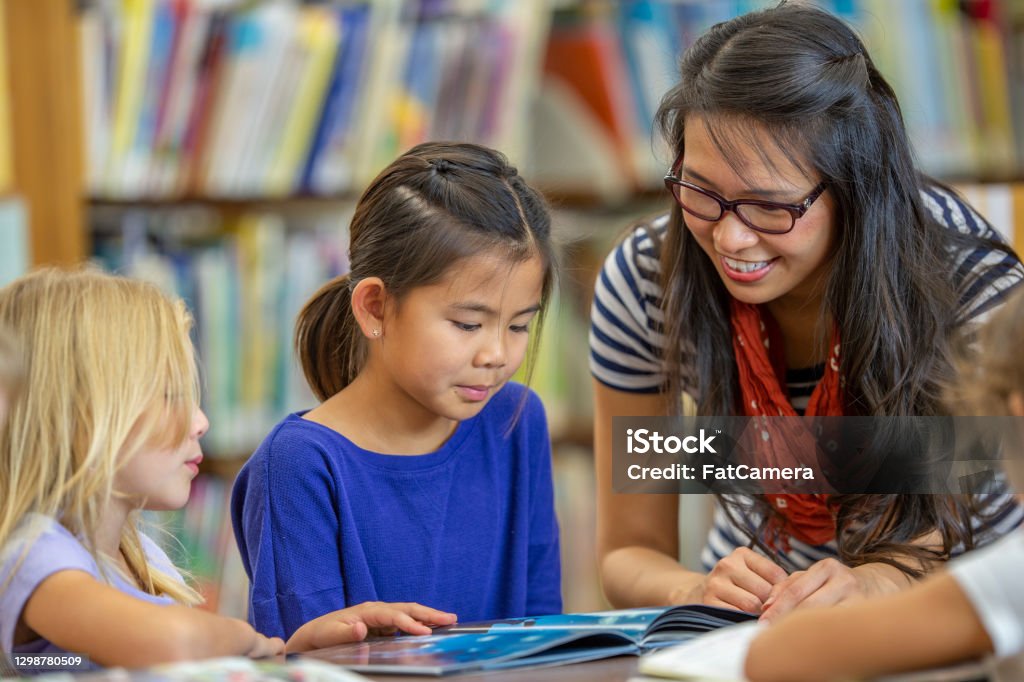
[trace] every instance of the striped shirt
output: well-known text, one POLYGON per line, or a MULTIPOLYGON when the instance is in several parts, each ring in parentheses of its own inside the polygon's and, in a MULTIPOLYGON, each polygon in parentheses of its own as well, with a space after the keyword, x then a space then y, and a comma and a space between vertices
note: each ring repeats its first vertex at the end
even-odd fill
MULTIPOLYGON (((590 371, 597 380, 615 390, 646 394, 662 392, 667 380, 662 354, 664 348, 660 253, 648 229, 663 237, 669 220, 665 214, 634 230, 608 255, 597 281, 591 312, 590 345, 590 371)), ((1024 268, 1015 257, 978 243, 976 248, 950 253, 954 282, 966 284, 957 314, 963 325, 974 325, 985 318, 1024 278, 1024 268)), ((1000 234, 969 206, 939 187, 930 187, 921 191, 925 206, 939 222, 962 233, 1001 242, 1000 234)), ((719 507, 701 560, 707 569, 735 548, 749 545, 746 534, 730 522, 719 507)), ((819 559, 836 556, 835 543, 813 548, 792 538, 790 550, 780 559, 789 570, 805 568, 819 559)), ((796 408, 802 410, 821 375, 813 368, 790 371, 785 378, 796 408)), ((1004 534, 1024 520, 1024 509, 1013 507, 978 533, 982 541, 1004 534)), ((679 369, 684 390, 696 398, 697 386, 695 369, 687 359, 688 354, 681 347, 679 369)), ((749 529, 756 528, 758 519, 748 515, 749 529)))
POLYGON ((809 368, 791 369, 787 368, 785 379, 789 401, 799 415, 803 415, 809 403, 811 396, 819 381, 824 376, 825 364, 820 364, 809 368))

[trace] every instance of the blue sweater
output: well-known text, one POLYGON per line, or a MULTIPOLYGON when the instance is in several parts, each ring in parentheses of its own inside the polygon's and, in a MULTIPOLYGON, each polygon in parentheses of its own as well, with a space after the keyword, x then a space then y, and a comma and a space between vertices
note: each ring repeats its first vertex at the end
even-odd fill
POLYGON ((456 614, 462 622, 561 612, 558 528, 554 510, 550 444, 542 403, 522 385, 509 384, 496 394, 478 415, 459 424, 450 439, 436 452, 415 456, 385 455, 361 449, 339 433, 293 414, 277 425, 242 469, 234 486, 231 505, 233 526, 246 572, 251 580, 249 620, 262 634, 287 637, 307 621, 331 611, 367 601, 416 602, 456 614), (510 433, 508 427, 525 394, 525 408, 510 433))

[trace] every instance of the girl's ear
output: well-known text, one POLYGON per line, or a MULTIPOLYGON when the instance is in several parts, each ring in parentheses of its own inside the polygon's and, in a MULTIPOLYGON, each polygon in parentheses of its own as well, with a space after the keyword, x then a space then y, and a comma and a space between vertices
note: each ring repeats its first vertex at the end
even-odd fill
POLYGON ((372 340, 382 337, 385 306, 388 296, 386 288, 382 280, 377 277, 368 277, 359 281, 353 291, 351 297, 352 312, 364 336, 372 340))

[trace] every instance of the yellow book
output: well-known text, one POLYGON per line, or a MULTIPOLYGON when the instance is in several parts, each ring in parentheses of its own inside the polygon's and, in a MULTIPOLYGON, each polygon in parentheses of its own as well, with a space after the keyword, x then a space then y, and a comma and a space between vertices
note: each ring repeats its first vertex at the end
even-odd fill
POLYGON ((307 56, 300 74, 294 74, 301 80, 297 90, 293 107, 288 117, 265 181, 265 190, 272 195, 288 194, 294 189, 312 142, 330 79, 340 41, 340 32, 336 21, 330 10, 314 7, 304 10, 294 39, 300 43, 297 47, 305 51, 307 56))
POLYGON ((972 86, 970 80, 973 76, 968 70, 972 60, 967 59, 965 29, 957 0, 930 0, 932 19, 930 30, 935 31, 935 53, 931 56, 938 61, 938 70, 945 82, 943 90, 946 140, 939 141, 948 155, 948 164, 941 170, 948 175, 972 175, 977 173, 979 136, 972 111, 972 86))
POLYGON ((123 0, 120 5, 123 18, 114 114, 114 124, 112 138, 112 152, 108 158, 106 178, 107 189, 117 191, 121 185, 121 181, 134 175, 134 169, 124 167, 129 162, 139 123, 150 47, 154 4, 151 0, 123 0))
POLYGON ((9 193, 13 188, 14 181, 13 174, 13 151, 11 142, 10 85, 8 74, 9 67, 7 57, 8 51, 5 16, 2 6, 0 6, 0 193, 9 193))
POLYGON ((280 299, 284 278, 284 263, 280 256, 286 252, 284 221, 280 215, 267 213, 248 213, 239 217, 237 222, 238 304, 240 373, 238 377, 237 414, 243 425, 242 432, 247 440, 239 445, 244 449, 257 447, 260 436, 276 423, 275 400, 278 391, 279 362, 284 352, 279 346, 279 330, 285 322, 280 311, 280 299))
POLYGON ((982 119, 981 134, 982 170, 985 174, 1001 178, 1011 176, 1016 168, 1015 142, 1009 97, 1010 87, 1007 74, 1004 41, 995 23, 987 20, 974 21, 973 33, 976 62, 976 74, 979 90, 982 119))
POLYGON ((1019 252, 1024 250, 1024 182, 1018 182, 1013 184, 1011 189, 1013 213, 1013 221, 1014 231, 1012 237, 1012 246, 1019 252))
POLYGON ((402 21, 402 2, 398 0, 379 0, 373 4, 369 30, 371 36, 366 57, 366 71, 358 109, 350 136, 353 142, 347 157, 351 162, 353 170, 351 184, 356 187, 366 186, 399 152, 394 123, 394 113, 411 40, 409 23, 402 21))

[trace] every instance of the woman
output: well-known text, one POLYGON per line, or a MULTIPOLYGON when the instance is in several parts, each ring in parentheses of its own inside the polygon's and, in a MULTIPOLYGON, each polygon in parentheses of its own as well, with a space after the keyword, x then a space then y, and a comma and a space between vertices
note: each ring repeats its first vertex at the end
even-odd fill
POLYGON ((699 414, 753 416, 782 414, 892 416, 940 414, 939 391, 952 375, 951 349, 957 338, 1022 280, 1022 265, 989 225, 946 188, 923 177, 916 167, 895 95, 852 30, 835 16, 803 4, 783 4, 714 26, 683 54, 680 83, 664 97, 657 121, 677 155, 665 181, 676 201, 670 214, 637 228, 609 255, 596 287, 591 333, 591 366, 594 377, 600 571, 605 593, 615 606, 700 602, 760 613, 768 620, 801 604, 831 604, 858 596, 900 590, 936 563, 1020 523, 1021 512, 1000 496, 967 498, 903 495, 722 497, 702 560, 709 574, 688 571, 678 564, 678 497, 616 493, 611 490, 611 417, 677 414, 689 395, 699 414))

